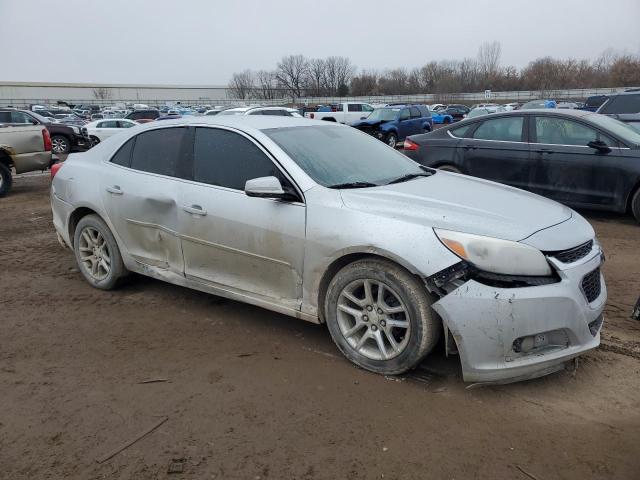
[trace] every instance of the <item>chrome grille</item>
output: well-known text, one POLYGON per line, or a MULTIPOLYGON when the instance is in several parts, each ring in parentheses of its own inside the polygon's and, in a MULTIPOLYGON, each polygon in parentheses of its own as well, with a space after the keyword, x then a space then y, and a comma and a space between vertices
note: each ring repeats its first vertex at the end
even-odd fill
POLYGON ((600 269, 598 268, 583 277, 581 284, 581 288, 588 302, 590 303, 594 301, 599 297, 601 290, 601 282, 600 269))
POLYGON ((551 253, 550 255, 559 261, 563 263, 572 263, 577 261, 583 258, 588 255, 591 251, 593 247, 593 240, 592 240, 571 249, 551 253))

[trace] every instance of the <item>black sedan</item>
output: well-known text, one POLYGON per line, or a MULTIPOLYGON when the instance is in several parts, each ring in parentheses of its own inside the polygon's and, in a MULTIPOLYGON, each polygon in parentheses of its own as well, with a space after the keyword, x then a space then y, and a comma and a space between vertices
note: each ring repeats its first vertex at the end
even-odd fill
POLYGON ((404 153, 423 165, 471 175, 525 189, 572 206, 632 213, 640 223, 640 132, 625 124, 609 117, 586 111, 546 109, 506 112, 466 120, 430 133, 408 137, 404 145, 404 153))

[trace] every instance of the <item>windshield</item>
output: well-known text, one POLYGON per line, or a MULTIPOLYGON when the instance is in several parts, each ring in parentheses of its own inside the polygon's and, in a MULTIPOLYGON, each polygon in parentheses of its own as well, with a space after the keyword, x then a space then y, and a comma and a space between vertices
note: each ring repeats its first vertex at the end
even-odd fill
POLYGON ((324 126, 292 127, 267 129, 263 132, 286 152, 314 181, 326 187, 356 182, 379 185, 386 184, 393 180, 405 175, 415 174, 419 175, 424 173, 417 163, 370 136, 352 128, 328 125, 324 126))
POLYGON ((400 110, 399 108, 389 109, 391 108, 381 108, 375 110, 367 117, 366 121, 392 121, 396 119, 400 110))
POLYGON ((599 114, 592 114, 587 116, 588 120, 600 127, 607 130, 623 139, 625 142, 637 145, 640 145, 640 132, 628 124, 607 116, 599 114))

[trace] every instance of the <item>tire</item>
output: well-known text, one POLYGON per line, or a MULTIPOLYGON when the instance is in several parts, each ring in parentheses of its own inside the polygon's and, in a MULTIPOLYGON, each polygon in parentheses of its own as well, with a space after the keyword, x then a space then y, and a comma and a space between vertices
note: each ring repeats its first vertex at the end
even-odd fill
POLYGON ((55 135, 51 137, 52 147, 52 152, 56 154, 66 154, 70 152, 71 148, 71 142, 66 136, 62 135, 55 135))
POLYGON ((125 267, 115 238, 108 227, 101 218, 96 215, 87 215, 78 222, 74 234, 74 251, 78 268, 85 278, 93 287, 104 290, 109 290, 115 288, 121 279, 125 277, 128 272, 125 267))
POLYGON ((397 135, 394 133, 389 133, 386 138, 386 144, 393 148, 396 148, 398 141, 397 135))
POLYGON ((92 143, 92 146, 94 146, 100 143, 100 139, 96 136, 90 136, 90 139, 92 143))
POLYGON ((444 124, 450 124, 451 122, 452 121, 448 118, 444 118, 443 121, 444 124))
POLYGON ((6 165, 0 162, 0 197, 6 196, 10 190, 12 186, 12 174, 11 169, 6 165))
POLYGON ((456 173, 461 174, 462 172, 459 168, 453 165, 449 164, 445 164, 438 167, 436 167, 440 170, 456 173))
POLYGON ((370 258, 356 261, 342 268, 329 283, 324 305, 326 322, 333 340, 343 355, 358 366, 378 374, 391 375, 401 374, 415 367, 434 347, 440 335, 441 323, 431 308, 433 301, 423 285, 412 275, 401 267, 387 260, 370 258), (377 300, 380 285, 384 285, 382 302, 377 300), (366 294, 365 282, 369 283, 369 295, 366 294), (393 348, 391 341, 392 336, 397 348, 393 348), (344 310, 350 308, 350 314, 344 310), (380 346, 382 341, 384 352, 380 346))
POLYGON ((633 195, 631 202, 631 209, 632 213, 636 220, 640 223, 640 186, 635 192, 633 195))

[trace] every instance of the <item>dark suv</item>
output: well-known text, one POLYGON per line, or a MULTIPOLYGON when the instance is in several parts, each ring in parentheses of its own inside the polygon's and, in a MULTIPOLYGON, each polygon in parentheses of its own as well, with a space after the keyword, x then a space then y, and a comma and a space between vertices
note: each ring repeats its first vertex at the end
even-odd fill
POLYGON ((626 90, 618 94, 610 95, 606 102, 601 105, 597 112, 611 117, 623 122, 640 131, 640 88, 626 90))
POLYGON ((433 127, 433 121, 429 109, 424 105, 393 105, 375 109, 370 115, 363 120, 352 124, 353 127, 365 132, 395 148, 399 142, 404 140, 407 136, 430 132, 433 127))
POLYGON ((72 151, 83 151, 91 148, 92 144, 85 127, 65 125, 60 123, 52 123, 46 118, 33 111, 2 108, 0 111, 0 123, 11 124, 24 124, 43 125, 48 131, 51 138, 52 146, 52 152, 55 154, 66 154, 72 151))
POLYGON ((156 120, 160 115, 159 110, 155 109, 146 109, 144 110, 136 110, 128 114, 125 118, 135 121, 139 123, 147 123, 156 120))

